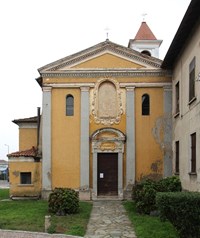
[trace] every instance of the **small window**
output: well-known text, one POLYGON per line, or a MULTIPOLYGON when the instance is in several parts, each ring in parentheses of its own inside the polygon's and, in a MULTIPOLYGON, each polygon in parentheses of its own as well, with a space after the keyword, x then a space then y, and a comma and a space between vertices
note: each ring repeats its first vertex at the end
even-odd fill
POLYGON ((175 98, 176 102, 174 103, 176 103, 175 108, 176 106, 175 110, 176 108, 176 113, 179 113, 180 111, 180 104, 179 89, 179 83, 178 81, 175 87, 175 98))
POLYGON ((175 152, 176 154, 175 157, 176 155, 175 160, 175 173, 179 174, 179 141, 176 141, 175 144, 175 152))
POLYGON ((20 175, 20 183, 23 184, 31 184, 31 172, 21 172, 20 175))
POLYGON ((140 53, 150 56, 151 56, 151 53, 149 51, 145 50, 140 53))
POLYGON ((191 136, 191 173, 196 173, 196 133, 193 133, 191 136))
POLYGON ((149 115, 150 113, 150 99, 148 94, 144 94, 142 97, 142 115, 149 115))
POLYGON ((194 57, 189 66, 189 101, 190 101, 195 98, 195 57, 194 57))
POLYGON ((73 116, 74 114, 74 97, 71 95, 67 95, 66 98, 66 116, 73 116))

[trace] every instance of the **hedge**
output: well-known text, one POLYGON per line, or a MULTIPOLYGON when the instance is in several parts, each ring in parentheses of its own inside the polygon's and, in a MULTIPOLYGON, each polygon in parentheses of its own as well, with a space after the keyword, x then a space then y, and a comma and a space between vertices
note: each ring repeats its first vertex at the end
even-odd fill
POLYGON ((139 183, 137 183, 133 189, 133 200, 134 200, 136 204, 136 208, 137 212, 146 214, 150 214, 152 211, 157 210, 156 203, 156 193, 159 192, 168 192, 181 191, 181 183, 178 177, 174 176, 170 177, 169 177, 159 180, 161 181, 154 181, 149 179, 147 180, 142 181, 139 183))
POLYGON ((168 192, 170 193, 157 193, 156 196, 156 205, 158 208, 160 212, 161 219, 168 219, 173 225, 177 230, 181 238, 200 238, 200 193, 194 192, 178 192, 172 193, 168 192))

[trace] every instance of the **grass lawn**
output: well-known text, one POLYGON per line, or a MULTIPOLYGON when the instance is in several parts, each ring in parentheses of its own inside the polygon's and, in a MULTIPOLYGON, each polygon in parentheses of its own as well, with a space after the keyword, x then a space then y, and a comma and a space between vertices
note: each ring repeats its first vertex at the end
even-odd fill
MULTIPOLYGON (((33 231, 44 232, 44 223, 45 215, 49 215, 48 210, 48 205, 47 201, 40 200, 36 201, 24 200, 26 201, 1 201, 3 199, 8 198, 8 192, 4 189, 0 189, 0 225, 0 229, 23 230, 28 231, 33 231)), ((72 235, 84 236, 92 207, 92 203, 88 202, 80 202, 80 212, 79 214, 64 216, 56 216, 52 215, 52 224, 48 232, 55 233, 62 233, 72 235)))
POLYGON ((135 205, 134 202, 128 201, 127 201, 123 203, 126 210, 127 210, 129 217, 133 224, 135 232, 136 232, 137 238, 177 238, 179 237, 173 226, 168 222, 161 222, 159 218, 160 217, 156 217, 145 215, 141 215, 136 213, 135 205))
POLYGON ((9 189, 0 189, 0 200, 7 199, 9 198, 9 189))

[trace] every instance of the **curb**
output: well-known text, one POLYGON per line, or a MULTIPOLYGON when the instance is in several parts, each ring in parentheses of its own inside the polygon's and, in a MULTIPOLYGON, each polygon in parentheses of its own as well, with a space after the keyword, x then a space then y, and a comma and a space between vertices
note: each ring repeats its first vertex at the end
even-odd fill
POLYGON ((84 237, 68 235, 60 234, 51 234, 39 232, 20 231, 14 230, 4 230, 0 229, 0 237, 3 238, 35 238, 82 238, 84 237))

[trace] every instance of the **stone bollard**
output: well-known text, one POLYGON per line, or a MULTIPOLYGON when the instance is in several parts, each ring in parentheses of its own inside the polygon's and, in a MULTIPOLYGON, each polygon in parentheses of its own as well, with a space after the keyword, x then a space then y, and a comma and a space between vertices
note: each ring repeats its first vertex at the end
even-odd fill
POLYGON ((46 215, 45 218, 45 232, 48 232, 48 230, 51 225, 51 216, 50 215, 46 215))

